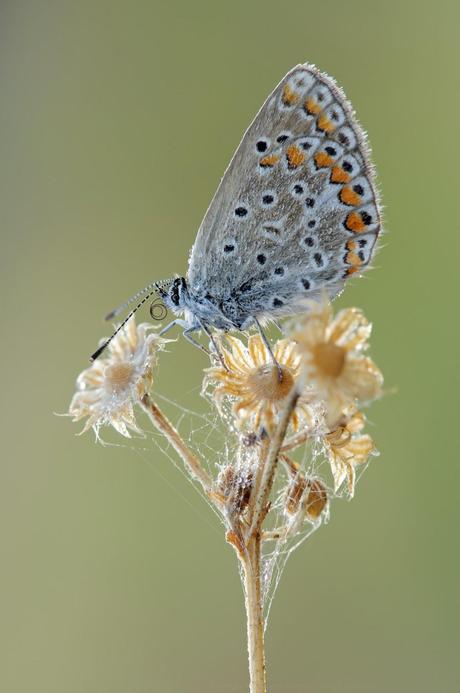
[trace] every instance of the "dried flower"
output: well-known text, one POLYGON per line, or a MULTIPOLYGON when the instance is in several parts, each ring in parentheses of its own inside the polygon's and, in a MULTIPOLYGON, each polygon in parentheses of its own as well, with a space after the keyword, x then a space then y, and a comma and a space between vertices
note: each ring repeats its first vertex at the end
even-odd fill
POLYGON ((236 513, 243 514, 249 502, 252 490, 253 480, 253 474, 251 470, 243 465, 236 468, 233 464, 228 464, 222 468, 217 479, 217 486, 218 490, 222 495, 222 500, 231 511, 236 513))
MULTIPOLYGON (((203 389, 205 393, 210 385, 215 385, 212 396, 219 409, 225 397, 233 401, 232 412, 239 427, 245 425, 257 431, 261 426, 268 432, 272 431, 276 423, 276 417, 282 409, 298 375, 300 360, 294 343, 285 339, 279 341, 274 345, 273 354, 281 369, 281 378, 260 335, 253 335, 248 338, 247 347, 238 337, 226 336, 226 342, 230 348, 220 345, 220 352, 227 369, 220 365, 206 369, 203 389)), ((307 391, 300 397, 291 419, 292 428, 296 431, 301 424, 311 424, 315 417, 314 411, 310 405, 312 393, 307 391)))
POLYGON ((312 520, 317 520, 325 508, 328 500, 326 489, 322 483, 317 479, 311 479, 307 478, 299 471, 293 478, 286 494, 285 508, 288 515, 296 515, 302 508, 307 517, 312 520))
POLYGON ((77 380, 77 390, 72 399, 68 414, 76 421, 88 417, 82 432, 88 431, 92 426, 97 436, 101 425, 111 425, 124 436, 130 437, 129 431, 140 432, 134 417, 133 404, 137 402, 151 389, 153 382, 153 369, 156 363, 156 352, 163 347, 165 341, 156 334, 147 332, 153 327, 146 323, 137 326, 133 317, 127 322, 126 326, 110 343, 107 348, 108 357, 96 359, 91 366, 80 374, 77 380))
POLYGON ((369 401, 380 395, 383 377, 380 371, 370 358, 363 355, 363 351, 367 348, 372 326, 366 319, 361 311, 355 308, 349 308, 341 311, 333 318, 331 304, 323 302, 323 304, 312 304, 312 308, 295 331, 293 338, 297 343, 298 352, 301 356, 304 373, 308 383, 312 384, 318 392, 318 396, 325 400, 328 411, 328 420, 331 425, 339 419, 344 409, 356 400, 369 401))
POLYGON ((360 433, 365 423, 363 415, 355 409, 349 419, 344 421, 333 431, 325 436, 324 443, 331 468, 336 492, 347 478, 349 495, 353 498, 356 476, 355 467, 366 463, 370 455, 375 452, 374 442, 369 435, 360 433))

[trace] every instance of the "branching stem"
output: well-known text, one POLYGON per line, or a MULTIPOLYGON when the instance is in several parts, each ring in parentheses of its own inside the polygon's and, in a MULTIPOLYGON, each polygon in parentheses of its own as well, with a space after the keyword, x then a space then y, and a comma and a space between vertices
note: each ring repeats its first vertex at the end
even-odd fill
POLYGON ((240 552, 239 556, 242 566, 247 622, 248 653, 250 681, 250 693, 266 693, 265 653, 264 646, 264 625, 261 562, 261 547, 262 525, 267 511, 269 498, 273 483, 281 447, 284 441, 291 416, 300 395, 295 386, 288 397, 285 408, 281 416, 267 450, 265 445, 261 450, 259 465, 261 472, 254 490, 255 497, 252 509, 250 526, 245 538, 245 552, 240 552))
MULTIPOLYGON (((295 386, 289 395, 283 412, 268 446, 262 446, 259 462, 260 470, 255 488, 249 529, 244 537, 240 532, 231 531, 227 533, 227 540, 235 546, 241 564, 246 607, 248 651, 250 682, 250 693, 266 693, 265 653, 264 646, 264 623, 261 566, 261 548, 262 526, 267 510, 278 461, 292 413, 296 406, 299 394, 295 386)), ((192 477, 198 480, 208 497, 219 507, 212 480, 198 459, 187 446, 175 428, 147 394, 140 403, 155 427, 171 445, 182 459, 187 470, 192 477)))
POLYGON ((296 406, 299 395, 296 387, 294 387, 288 397, 285 408, 280 417, 278 424, 272 437, 260 484, 254 504, 254 511, 250 527, 247 536, 248 542, 255 533, 260 531, 260 526, 266 513, 268 500, 272 487, 281 447, 283 443, 291 416, 296 406))
POLYGON ((141 400, 141 404, 155 427, 166 439, 176 451, 183 461, 190 475, 199 481, 203 489, 209 497, 212 493, 213 485, 211 478, 205 470, 198 459, 187 446, 177 431, 167 418, 158 407, 151 399, 147 393, 141 400))

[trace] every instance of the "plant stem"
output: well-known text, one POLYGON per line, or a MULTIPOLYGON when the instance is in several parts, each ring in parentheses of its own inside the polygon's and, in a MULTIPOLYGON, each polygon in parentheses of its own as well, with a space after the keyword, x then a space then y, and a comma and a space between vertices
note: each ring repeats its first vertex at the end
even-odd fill
MULTIPOLYGON (((280 453, 292 413, 300 396, 295 386, 288 397, 285 407, 273 436, 268 445, 264 447, 260 460, 260 468, 254 495, 255 499, 251 514, 250 526, 244 539, 240 531, 227 533, 227 540, 235 546, 241 564, 244 588, 247 623, 247 636, 250 682, 250 693, 266 693, 266 680, 264 638, 264 621, 261 576, 261 527, 267 511, 269 498, 280 453), (243 542, 240 546, 240 537, 243 542)), ((155 427, 173 447, 181 458, 189 474, 198 480, 210 499, 217 505, 212 480, 198 459, 187 446, 175 428, 147 394, 141 399, 141 404, 155 427)))
POLYGON ((272 438, 265 463, 259 489, 256 496, 251 524, 246 536, 248 543, 254 534, 259 532, 261 523, 265 517, 268 500, 273 483, 280 450, 282 446, 293 410, 295 409, 299 395, 296 387, 293 387, 272 438))
POLYGON ((196 478, 200 483, 204 491, 209 495, 212 491, 212 482, 211 478, 202 466, 199 460, 187 446, 177 431, 167 418, 150 398, 147 393, 141 400, 141 404, 155 427, 166 439, 176 451, 183 461, 192 478, 196 478))
POLYGON ((264 622, 261 587, 261 551, 260 534, 256 534, 250 542, 245 557, 241 559, 243 570, 243 576, 247 622, 247 633, 250 686, 250 693, 266 693, 265 657, 264 644, 264 622))

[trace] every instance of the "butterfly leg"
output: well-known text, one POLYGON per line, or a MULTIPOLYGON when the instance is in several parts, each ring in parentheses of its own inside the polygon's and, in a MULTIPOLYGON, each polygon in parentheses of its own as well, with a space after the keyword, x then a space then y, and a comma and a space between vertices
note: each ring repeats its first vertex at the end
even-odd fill
POLYGON ((278 378, 281 383, 283 378, 283 374, 282 369, 280 365, 276 359, 271 348, 271 346, 258 320, 254 317, 253 319, 255 324, 256 325, 263 342, 266 348, 273 363, 277 367, 278 373, 278 378))
POLYGON ((209 350, 191 337, 190 333, 195 331, 200 328, 196 326, 191 326, 187 321, 180 319, 176 319, 171 322, 163 328, 159 334, 161 337, 165 334, 176 325, 182 328, 184 337, 191 343, 196 347, 203 351, 209 356, 209 350))
POLYGON ((160 331, 159 336, 162 336, 168 332, 175 326, 178 325, 182 327, 186 327, 186 325, 185 321, 182 321, 178 319, 174 320, 169 323, 160 331))
POLYGON ((227 371, 228 369, 219 350, 214 337, 206 324, 201 321, 196 325, 191 326, 187 321, 180 319, 175 319, 163 328, 159 334, 162 336, 175 326, 177 325, 183 329, 183 335, 189 342, 209 356, 211 352, 207 348, 192 337, 191 334, 199 329, 203 329, 203 330, 209 338, 223 366, 227 371))
POLYGON ((227 371, 229 370, 223 358, 213 334, 212 333, 208 326, 204 321, 200 321, 200 326, 208 337, 220 361, 223 368, 227 371))
POLYGON ((198 329, 195 327, 189 327, 183 331, 183 335, 187 340, 188 341, 196 347, 197 347, 207 355, 209 356, 210 355, 210 351, 205 346, 201 344, 197 341, 191 336, 191 333, 196 331, 198 329))

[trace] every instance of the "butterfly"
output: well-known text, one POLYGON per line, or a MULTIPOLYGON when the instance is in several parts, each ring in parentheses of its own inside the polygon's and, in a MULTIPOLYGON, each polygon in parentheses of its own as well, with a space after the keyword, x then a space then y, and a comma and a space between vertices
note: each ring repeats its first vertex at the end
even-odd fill
MULTIPOLYGON (((212 330, 246 330, 253 326, 260 328, 266 322, 301 312, 312 299, 317 301, 324 292, 332 299, 340 293, 348 279, 368 267, 374 253, 381 226, 380 206, 366 137, 355 116, 352 106, 334 80, 312 65, 304 64, 291 69, 268 97, 244 135, 221 181, 201 224, 190 255, 187 276, 150 284, 106 317, 114 318, 133 301, 143 298, 122 324, 119 329, 146 300, 156 293, 176 317, 164 328, 163 333, 175 325, 182 327, 185 337, 200 347, 191 335, 197 331, 203 330, 215 345, 212 330)), ((105 349, 107 341, 93 355, 93 360, 105 349)))

